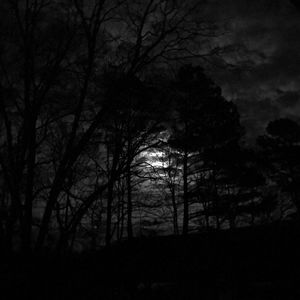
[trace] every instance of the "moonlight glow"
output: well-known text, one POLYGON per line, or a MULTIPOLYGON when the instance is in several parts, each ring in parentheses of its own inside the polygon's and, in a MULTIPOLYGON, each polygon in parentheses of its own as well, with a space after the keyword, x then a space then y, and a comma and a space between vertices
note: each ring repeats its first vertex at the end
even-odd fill
POLYGON ((163 152, 158 150, 155 150, 151 151, 145 151, 144 157, 145 156, 147 160, 147 163, 153 167, 157 168, 161 168, 166 167, 166 162, 165 164, 163 157, 164 159, 164 155, 165 156, 163 152))

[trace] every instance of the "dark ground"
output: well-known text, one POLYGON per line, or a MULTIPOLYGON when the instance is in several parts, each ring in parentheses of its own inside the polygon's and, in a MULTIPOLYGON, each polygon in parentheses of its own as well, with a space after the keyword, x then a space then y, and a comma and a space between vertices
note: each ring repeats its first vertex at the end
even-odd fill
POLYGON ((136 239, 130 243, 126 242, 98 252, 62 257, 50 255, 33 255, 29 258, 18 255, 1 258, 0 278, 1 292, 0 299, 83 299, 160 299, 249 300, 282 299, 287 300, 300 299, 300 248, 299 244, 300 234, 295 225, 289 223, 253 228, 237 229, 233 231, 204 233, 181 237, 174 236, 136 239))

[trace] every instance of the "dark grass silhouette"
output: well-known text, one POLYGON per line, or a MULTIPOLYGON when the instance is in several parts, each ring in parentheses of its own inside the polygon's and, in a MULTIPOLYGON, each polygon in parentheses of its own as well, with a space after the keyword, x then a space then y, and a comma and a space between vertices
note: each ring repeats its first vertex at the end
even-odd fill
POLYGON ((12 256, 1 261, 1 299, 206 299, 299 299, 300 291, 299 231, 295 224, 285 222, 263 226, 183 236, 172 236, 134 239, 130 242, 113 245, 103 250, 91 253, 85 253, 59 258, 49 254, 29 257, 12 256))

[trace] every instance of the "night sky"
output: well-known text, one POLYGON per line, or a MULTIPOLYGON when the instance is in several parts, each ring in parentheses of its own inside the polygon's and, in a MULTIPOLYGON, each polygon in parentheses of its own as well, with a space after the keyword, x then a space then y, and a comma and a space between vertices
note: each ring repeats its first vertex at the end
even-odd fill
POLYGON ((300 10, 298 1, 280 0, 271 1, 267 0, 262 1, 240 0, 226 0, 222 1, 214 1, 215 5, 214 10, 218 19, 226 21, 228 33, 220 37, 217 42, 222 46, 235 45, 237 49, 226 56, 226 62, 241 66, 236 71, 230 71, 217 69, 213 75, 214 79, 222 86, 224 95, 227 99, 234 100, 237 104, 241 115, 242 121, 248 132, 248 138, 253 141, 254 136, 260 135, 269 121, 283 117, 287 117, 299 121, 300 117, 300 10))

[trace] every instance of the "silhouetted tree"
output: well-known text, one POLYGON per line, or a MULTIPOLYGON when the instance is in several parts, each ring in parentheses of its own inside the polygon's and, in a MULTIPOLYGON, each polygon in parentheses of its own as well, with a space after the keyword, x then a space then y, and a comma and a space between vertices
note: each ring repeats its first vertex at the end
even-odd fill
MULTIPOLYGON (((12 245, 14 240, 20 240, 24 250, 30 251, 33 246, 38 250, 44 247, 49 233, 62 235, 60 240, 68 240, 87 215, 92 205, 109 190, 112 195, 115 184, 122 175, 127 174, 128 230, 131 236, 130 198, 131 162, 127 159, 127 171, 119 163, 119 148, 111 145, 109 151, 113 152, 115 164, 108 176, 103 172, 97 177, 91 167, 96 167, 95 156, 103 157, 107 150, 98 136, 105 135, 106 128, 104 103, 107 96, 101 82, 106 66, 111 65, 131 81, 130 86, 159 73, 167 72, 169 66, 185 59, 214 57, 222 53, 223 49, 219 47, 212 48, 200 47, 204 41, 221 33, 220 29, 205 13, 206 1, 192 1, 188 3, 152 0, 146 1, 100 0, 92 2, 86 1, 3 0, 0 5, 1 21, 0 62, 1 66, 0 95, 1 133, 5 133, 1 142, 0 160, 3 184, 9 188, 6 194, 7 203, 4 233, 7 245, 12 245), (62 223, 62 214, 67 221, 62 223)), ((143 134, 133 142, 130 133, 127 137, 127 157, 136 157, 145 143, 143 134)), ((128 133, 135 129, 128 126, 128 133)))
POLYGON ((214 153, 212 152, 208 153, 208 160, 212 159, 215 163, 215 181, 218 191, 216 195, 218 204, 217 206, 211 205, 211 214, 216 209, 217 215, 224 218, 229 221, 229 225, 231 228, 235 227, 237 217, 251 215, 251 224, 254 224, 255 217, 260 214, 267 212, 272 211, 276 202, 271 196, 266 185, 266 181, 263 170, 260 167, 258 155, 255 151, 243 148, 237 145, 234 147, 229 147, 221 149, 214 153))
POLYGON ((182 165, 183 189, 183 204, 184 208, 183 225, 183 234, 187 234, 188 230, 189 216, 189 182, 194 174, 200 171, 208 172, 201 169, 204 151, 214 151, 235 142, 240 138, 241 130, 239 123, 239 117, 236 108, 232 103, 227 101, 222 97, 220 88, 204 74, 203 70, 199 67, 186 66, 179 71, 176 83, 176 105, 174 113, 174 121, 176 122, 173 126, 169 142, 171 146, 178 150, 180 160, 182 165))
MULTIPOLYGON (((133 226, 132 222, 133 204, 132 193, 134 174, 137 168, 140 168, 138 159, 141 154, 159 144, 159 136, 164 127, 162 126, 165 104, 158 90, 144 83, 134 76, 121 73, 106 73, 104 80, 106 81, 108 98, 106 110, 107 110, 107 121, 106 134, 110 134, 112 139, 111 142, 119 144, 119 154, 118 161, 124 164, 126 182, 127 210, 127 235, 130 240, 133 236, 133 226)), ((110 231, 109 226, 106 229, 110 231)))
POLYGON ((159 151, 159 155, 154 158, 154 162, 158 163, 160 166, 153 166, 150 172, 152 172, 156 186, 158 186, 161 193, 164 197, 163 205, 169 206, 169 203, 171 199, 172 215, 173 231, 175 235, 179 235, 179 212, 178 207, 180 203, 179 198, 180 191, 182 190, 181 186, 182 170, 180 162, 178 158, 178 153, 166 142, 161 144, 161 145, 158 149, 154 149, 154 155, 155 151, 159 151))
POLYGON ((299 0, 291 0, 292 4, 296 7, 299 12, 300 10, 300 4, 299 0))
POLYGON ((299 151, 300 133, 300 127, 298 123, 289 119, 279 119, 269 123, 266 129, 266 134, 258 138, 258 144, 262 147, 266 162, 265 167, 271 180, 277 183, 278 187, 284 192, 288 193, 298 212, 300 211, 299 192, 300 168, 299 151))

